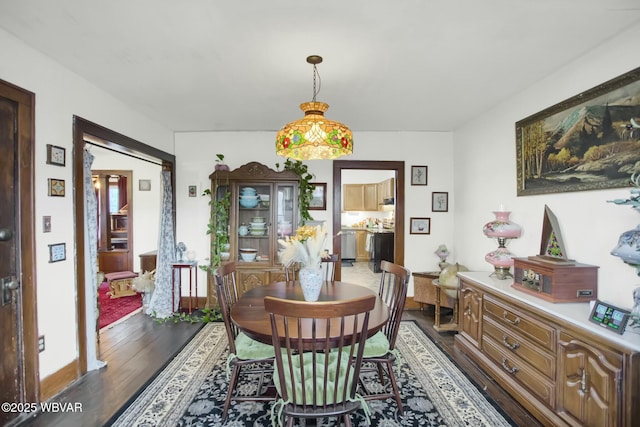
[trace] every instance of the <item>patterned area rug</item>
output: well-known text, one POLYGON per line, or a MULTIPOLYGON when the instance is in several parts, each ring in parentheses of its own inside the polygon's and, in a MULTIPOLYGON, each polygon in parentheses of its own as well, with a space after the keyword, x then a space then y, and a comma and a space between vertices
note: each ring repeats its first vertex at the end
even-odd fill
MULTIPOLYGON (((225 372, 227 345, 223 323, 209 323, 157 377, 120 416, 112 425, 119 426, 261 426, 270 425, 270 404, 249 402, 233 403, 226 423, 221 422, 221 414, 228 383, 225 372)), ((394 401, 368 401, 371 412, 371 426, 489 426, 493 427, 515 425, 504 417, 428 337, 412 322, 402 322, 397 347, 401 355, 396 364, 396 373, 403 399, 404 415, 398 414, 394 401)), ((354 427, 367 425, 361 410, 352 416, 354 427)), ((315 426, 334 426, 336 419, 317 419, 315 426)), ((252 389, 257 386, 249 381, 242 386, 252 389)))
POLYGON ((100 305, 99 326, 100 329, 108 326, 130 314, 142 307, 142 299, 140 294, 111 299, 109 292, 109 286, 107 282, 102 282, 99 288, 99 301, 100 305))

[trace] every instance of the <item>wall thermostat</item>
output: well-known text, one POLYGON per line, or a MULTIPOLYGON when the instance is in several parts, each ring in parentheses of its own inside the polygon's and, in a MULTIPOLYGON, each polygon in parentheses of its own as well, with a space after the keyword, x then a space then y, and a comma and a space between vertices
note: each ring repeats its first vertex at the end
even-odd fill
POLYGON ((616 332, 619 334, 623 334, 629 318, 630 312, 619 308, 599 300, 596 301, 591 312, 589 320, 605 328, 616 332))

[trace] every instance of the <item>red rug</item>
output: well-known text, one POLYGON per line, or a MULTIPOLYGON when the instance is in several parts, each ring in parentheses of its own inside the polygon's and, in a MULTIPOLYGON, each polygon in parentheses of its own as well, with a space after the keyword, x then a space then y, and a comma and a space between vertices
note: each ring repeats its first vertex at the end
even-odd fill
POLYGON ((101 329, 129 314, 142 306, 142 299, 141 294, 139 294, 111 299, 107 293, 109 290, 108 282, 102 282, 99 288, 100 316, 99 317, 99 328, 101 329))

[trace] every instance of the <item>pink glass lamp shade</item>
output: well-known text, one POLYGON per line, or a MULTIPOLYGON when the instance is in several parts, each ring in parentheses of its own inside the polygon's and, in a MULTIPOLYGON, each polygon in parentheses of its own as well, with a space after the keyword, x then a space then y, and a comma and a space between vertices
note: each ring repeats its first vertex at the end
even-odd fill
POLYGON ((483 228, 483 233, 488 237, 498 239, 498 248, 485 256, 485 260, 489 263, 494 266, 494 275, 501 280, 512 276, 509 269, 513 266, 513 256, 506 247, 506 240, 518 238, 522 235, 522 229, 519 225, 514 223, 509 220, 510 212, 506 211, 494 211, 496 219, 486 224, 483 228))

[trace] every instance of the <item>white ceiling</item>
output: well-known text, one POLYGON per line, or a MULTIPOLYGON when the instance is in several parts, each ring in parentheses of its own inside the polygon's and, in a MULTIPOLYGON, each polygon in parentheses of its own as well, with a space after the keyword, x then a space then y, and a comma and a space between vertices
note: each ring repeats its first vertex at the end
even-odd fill
POLYGON ((323 85, 316 99, 331 104, 326 117, 347 123, 353 131, 450 131, 534 83, 640 20, 639 0, 329 0, 321 1, 279 0, 0 0, 0 27, 142 113, 176 131, 234 131, 277 130, 287 122, 303 116, 297 105, 312 98, 313 69, 304 59, 314 53, 325 59, 318 67, 323 85))

